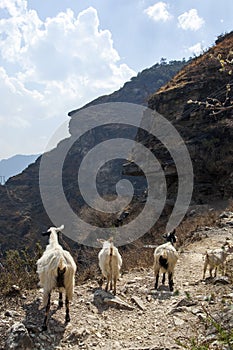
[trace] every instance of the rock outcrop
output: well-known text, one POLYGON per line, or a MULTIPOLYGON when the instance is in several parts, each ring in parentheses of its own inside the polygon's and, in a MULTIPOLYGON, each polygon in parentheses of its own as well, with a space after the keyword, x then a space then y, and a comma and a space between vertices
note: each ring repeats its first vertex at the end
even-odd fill
MULTIPOLYGON (((148 107, 162 115, 172 123, 181 135, 189 151, 192 161, 194 173, 194 187, 193 200, 197 203, 209 203, 215 200, 232 198, 233 192, 233 165, 232 161, 233 137, 233 92, 232 87, 233 49, 233 32, 216 41, 216 45, 202 55, 194 59, 177 74, 174 78, 152 95, 148 102, 148 107)), ((137 136, 137 141, 141 142, 153 152, 160 160, 165 171, 169 190, 169 194, 173 199, 176 195, 177 181, 175 180, 176 174, 175 164, 171 158, 169 152, 150 135, 140 131, 137 136)), ((125 169, 125 173, 137 175, 141 173, 129 164, 125 169)))

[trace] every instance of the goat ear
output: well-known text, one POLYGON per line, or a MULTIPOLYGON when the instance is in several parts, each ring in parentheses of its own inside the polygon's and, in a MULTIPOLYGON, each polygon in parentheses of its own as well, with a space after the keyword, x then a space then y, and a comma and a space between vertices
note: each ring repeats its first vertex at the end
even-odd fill
POLYGON ((42 236, 49 236, 50 235, 50 231, 45 231, 47 232, 42 232, 42 236))
POLYGON ((173 229, 172 231, 167 234, 167 236, 175 236, 176 237, 175 233, 176 235, 176 229, 173 229))
POLYGON ((108 240, 108 242, 112 243, 113 241, 113 236, 111 236, 108 240))
POLYGON ((64 225, 59 226, 61 227, 57 227, 57 231, 62 231, 64 229, 64 225))
POLYGON ((98 242, 102 244, 106 241, 104 239, 97 239, 97 243, 98 242))

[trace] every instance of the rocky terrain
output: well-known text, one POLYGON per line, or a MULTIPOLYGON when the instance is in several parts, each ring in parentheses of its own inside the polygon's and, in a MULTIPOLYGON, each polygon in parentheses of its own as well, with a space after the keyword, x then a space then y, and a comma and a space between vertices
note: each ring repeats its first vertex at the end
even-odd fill
MULTIPOLYGON (((148 106, 158 111, 177 128, 189 150, 194 170, 194 190, 191 205, 186 216, 177 229, 180 241, 179 248, 180 255, 175 274, 175 291, 171 294, 165 286, 157 291, 153 290, 152 253, 151 244, 157 244, 176 199, 178 182, 176 167, 168 151, 152 135, 141 130, 131 130, 121 125, 112 129, 107 126, 89 133, 70 148, 63 166, 63 184, 65 194, 73 211, 97 226, 112 227, 117 217, 97 216, 86 208, 77 183, 77 169, 86 153, 95 145, 111 137, 131 138, 145 145, 158 159, 165 174, 167 187, 167 202, 159 224, 153 227, 140 241, 124 247, 124 265, 121 278, 118 284, 117 298, 101 294, 95 269, 91 270, 96 261, 96 255, 85 247, 75 243, 72 247, 79 269, 71 311, 71 323, 64 325, 64 310, 58 309, 55 293, 53 297, 53 303, 48 332, 40 333, 44 311, 39 309, 42 293, 38 290, 26 290, 13 287, 6 297, 0 296, 0 347, 5 350, 16 349, 48 350, 53 349, 138 349, 145 350, 180 349, 185 348, 195 350, 218 349, 232 349, 232 304, 233 293, 232 284, 233 267, 230 262, 227 277, 202 280, 203 256, 206 249, 222 246, 226 240, 232 241, 232 215, 217 225, 208 224, 199 217, 198 209, 230 200, 233 195, 233 177, 232 148, 233 132, 232 123, 233 101, 232 90, 233 32, 218 39, 212 48, 187 64, 167 83, 161 78, 161 88, 148 98, 148 106), (145 266, 141 263, 144 258, 148 260, 145 266)), ((27 247, 32 251, 40 239, 39 233, 51 226, 51 222, 43 206, 40 195, 39 180, 40 157, 20 174, 9 179, 4 186, 0 185, 0 264, 7 249, 21 249, 27 247)), ((108 163, 99 176, 99 191, 107 198, 115 194, 113 186, 121 178, 131 179, 137 190, 129 209, 128 221, 135 217, 144 205, 146 199, 145 184, 140 169, 132 172, 133 151, 131 161, 123 166, 126 160, 108 163)), ((104 102, 130 102, 146 104, 144 82, 154 80, 150 73, 158 70, 159 66, 155 65, 151 72, 147 70, 127 84, 124 89, 102 99, 95 100, 93 104, 104 102), (123 92, 128 91, 128 97, 123 92)), ((48 153, 48 157, 59 157, 70 142, 70 137, 60 142, 56 148, 48 153)), ((74 136, 78 129, 78 118, 73 110, 70 114, 70 134, 74 136)), ((53 171, 47 175, 53 180, 58 176, 55 166, 53 171)), ((164 71, 166 78, 168 65, 162 63, 164 71)))
POLYGON ((204 254, 207 249, 220 248, 226 241, 233 244, 233 236, 232 213, 227 213, 217 226, 211 227, 205 226, 194 232, 191 242, 179 247, 179 259, 176 267, 174 280, 175 284, 174 292, 169 292, 167 286, 160 286, 158 291, 153 290, 154 280, 152 268, 137 268, 130 270, 125 269, 117 286, 117 295, 115 299, 110 293, 101 292, 98 285, 97 280, 92 279, 81 285, 76 285, 74 299, 71 306, 71 323, 64 325, 64 309, 58 309, 57 294, 53 292, 51 312, 48 331, 41 333, 40 328, 45 310, 39 310, 42 295, 40 290, 28 291, 24 290, 20 291, 14 290, 14 295, 8 295, 7 299, 1 299, 0 310, 0 349, 4 350, 17 349, 49 350, 56 349, 94 349, 98 350, 111 349, 143 350, 188 349, 233 349, 233 311, 232 307, 233 293, 232 281, 233 267, 233 255, 228 262, 227 276, 223 276, 220 270, 216 278, 209 278, 208 272, 205 280, 202 279, 204 254), (231 332, 231 336, 225 336, 231 332))
MULTIPOLYGON (((124 102, 133 103, 146 106, 151 95, 170 80, 187 62, 185 60, 181 61, 176 61, 176 60, 167 62, 166 59, 161 59, 161 62, 156 64, 151 67, 144 70, 138 73, 137 76, 131 78, 131 80, 125 83, 123 87, 109 95, 101 96, 81 108, 84 108, 102 103, 115 102, 124 102)), ((79 109, 68 112, 68 114, 71 118, 79 109)))
MULTIPOLYGON (((209 203, 221 198, 231 198, 233 193, 233 178, 232 155, 233 125, 232 121, 233 105, 232 74, 233 50, 233 31, 220 40, 206 52, 193 60, 179 71, 171 80, 152 95, 148 102, 148 107, 156 111, 162 115, 174 125, 182 137, 189 151, 193 166, 194 174, 194 185, 193 200, 197 203, 209 203)), ((176 173, 174 163, 163 145, 159 144, 153 137, 140 130, 137 136, 137 140, 153 150, 154 154, 161 160, 162 165, 169 167, 168 172, 172 169, 168 175, 169 188, 171 197, 175 198, 177 183, 173 180, 176 173)), ((132 173, 129 164, 128 174, 132 173)))

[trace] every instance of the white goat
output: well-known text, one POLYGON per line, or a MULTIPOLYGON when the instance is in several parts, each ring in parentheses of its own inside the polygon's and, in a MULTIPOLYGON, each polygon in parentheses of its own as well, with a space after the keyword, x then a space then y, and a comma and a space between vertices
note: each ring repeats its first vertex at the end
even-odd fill
POLYGON ((62 248, 58 241, 58 232, 65 228, 63 225, 58 228, 54 227, 50 227, 47 232, 43 233, 44 237, 45 235, 49 236, 49 243, 46 248, 42 256, 37 262, 37 272, 39 276, 39 284, 43 289, 43 307, 46 307, 45 317, 43 322, 42 331, 47 330, 48 316, 50 308, 50 303, 51 291, 57 287, 59 291, 59 306, 63 307, 62 293, 65 289, 66 295, 65 301, 66 309, 66 314, 65 321, 68 322, 70 321, 69 310, 69 303, 73 296, 75 279, 76 265, 70 253, 62 248))
POLYGON ((215 269, 214 276, 215 278, 217 275, 218 266, 219 268, 220 266, 224 274, 225 274, 226 264, 226 260, 229 254, 233 252, 233 246, 228 246, 225 250, 225 247, 220 248, 209 251, 207 251, 205 255, 205 259, 203 273, 203 279, 205 279, 205 275, 207 268, 208 265, 209 267, 209 272, 211 278, 213 269, 215 269))
POLYGON ((113 245, 113 241, 112 238, 111 238, 106 241, 101 239, 96 240, 104 245, 98 255, 99 262, 99 266, 101 270, 103 276, 107 278, 107 282, 105 290, 106 292, 108 289, 109 283, 110 281, 110 290, 112 290, 112 283, 114 284, 113 291, 114 294, 116 294, 116 282, 120 275, 120 271, 122 264, 122 259, 120 254, 117 248, 113 245))
POLYGON ((155 289, 159 288, 158 287, 158 285, 159 275, 160 269, 163 274, 162 283, 163 285, 165 282, 165 276, 166 272, 168 273, 169 287, 170 291, 173 291, 173 284, 174 286, 173 279, 174 269, 178 259, 178 253, 175 248, 170 241, 166 243, 161 245, 156 248, 154 252, 154 273, 156 277, 155 285, 155 289))

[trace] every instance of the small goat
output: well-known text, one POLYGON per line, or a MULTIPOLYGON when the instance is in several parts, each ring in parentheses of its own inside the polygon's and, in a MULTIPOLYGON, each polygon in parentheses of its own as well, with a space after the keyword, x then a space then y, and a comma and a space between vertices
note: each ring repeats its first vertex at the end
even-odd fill
POLYGON ((159 274, 160 270, 161 270, 163 274, 162 283, 163 285, 165 282, 165 276, 167 272, 168 274, 169 286, 170 291, 173 291, 173 284, 174 286, 173 279, 174 269, 178 259, 178 253, 173 245, 176 241, 175 230, 173 230, 173 231, 165 236, 164 237, 168 242, 157 247, 154 252, 154 273, 156 277, 155 285, 155 289, 159 288, 158 287, 159 274))
POLYGON ((39 284, 43 289, 43 307, 46 307, 45 316, 42 328, 43 331, 47 330, 48 317, 50 308, 51 291, 57 287, 59 291, 59 306, 63 307, 62 293, 64 289, 66 293, 65 303, 66 307, 66 314, 65 321, 68 322, 70 321, 69 309, 69 303, 73 296, 75 279, 76 265, 70 253, 62 248, 58 241, 58 232, 65 228, 63 225, 58 228, 54 227, 50 227, 47 232, 41 234, 49 236, 49 243, 46 248, 42 256, 37 262, 37 272, 39 276, 39 284))
POLYGON ((205 275, 208 265, 209 267, 209 272, 211 278, 213 269, 215 269, 214 276, 215 278, 217 275, 218 266, 219 267, 221 267, 223 274, 225 273, 226 265, 226 260, 229 254, 233 252, 233 246, 228 246, 225 250, 225 247, 216 249, 209 251, 207 251, 205 255, 205 259, 203 273, 203 279, 205 279, 205 275))
POLYGON ((112 290, 112 284, 114 284, 113 289, 113 293, 116 294, 116 282, 120 275, 120 271, 122 264, 122 259, 120 254, 117 248, 113 245, 113 241, 112 238, 111 238, 106 241, 101 239, 96 240, 104 245, 98 255, 99 262, 99 266, 101 270, 103 276, 107 278, 107 283, 105 289, 105 291, 107 291, 109 286, 109 281, 110 283, 110 290, 112 290))

